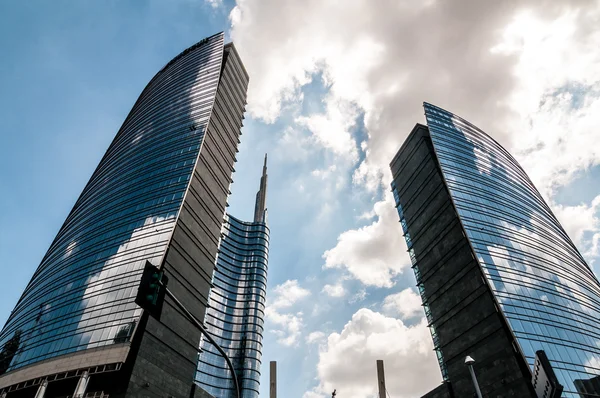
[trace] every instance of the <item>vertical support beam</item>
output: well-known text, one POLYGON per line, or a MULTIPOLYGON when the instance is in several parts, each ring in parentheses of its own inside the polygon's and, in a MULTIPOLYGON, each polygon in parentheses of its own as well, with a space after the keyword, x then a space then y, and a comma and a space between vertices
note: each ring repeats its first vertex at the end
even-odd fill
POLYGON ((45 392, 47 388, 48 384, 48 380, 44 380, 40 385, 36 393, 35 398, 44 398, 45 392))
POLYGON ((79 380, 74 393, 72 397, 77 398, 84 397, 90 377, 88 371, 84 371, 79 380))
POLYGON ((277 365, 276 361, 270 361, 270 398, 277 398, 277 384, 276 365, 277 365))
POLYGON ((379 398, 386 398, 386 388, 385 384, 384 367, 383 360, 378 360, 376 361, 377 367, 377 376, 378 384, 379 398))

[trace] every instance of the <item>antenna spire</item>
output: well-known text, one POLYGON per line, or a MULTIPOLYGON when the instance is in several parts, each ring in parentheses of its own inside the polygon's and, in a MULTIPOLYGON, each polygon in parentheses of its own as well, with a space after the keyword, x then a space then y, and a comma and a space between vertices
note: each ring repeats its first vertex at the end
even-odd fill
POLYGON ((259 190, 256 195, 255 211, 254 216, 254 222, 262 222, 266 223, 267 221, 266 197, 267 195, 267 181, 268 177, 267 172, 267 154, 265 154, 263 167, 259 190))

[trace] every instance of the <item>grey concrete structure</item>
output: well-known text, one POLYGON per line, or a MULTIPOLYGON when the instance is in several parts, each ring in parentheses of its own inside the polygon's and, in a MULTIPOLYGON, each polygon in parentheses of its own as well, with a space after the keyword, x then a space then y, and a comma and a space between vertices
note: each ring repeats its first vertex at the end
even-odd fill
POLYGON ((444 382, 437 387, 421 397, 424 398, 453 398, 455 397, 451 389, 451 384, 448 382, 444 382))
POLYGON ((11 398, 34 396, 40 385, 47 381, 44 397, 51 398, 73 395, 75 391, 114 397, 162 397, 184 398, 203 395, 193 384, 201 333, 167 297, 159 321, 150 318, 134 302, 144 263, 148 260, 163 269, 169 280, 169 288, 197 319, 204 320, 244 111, 248 76, 233 44, 224 45, 221 33, 205 39, 182 52, 157 73, 141 94, 58 234, 0 334, 0 392, 11 398))
POLYGON ((275 361, 271 361, 270 364, 270 398, 277 398, 277 362, 275 361))
POLYGON ((386 392, 387 392, 385 383, 385 379, 384 364, 383 360, 377 360, 376 362, 377 372, 377 376, 378 388, 379 398, 386 398, 386 392))

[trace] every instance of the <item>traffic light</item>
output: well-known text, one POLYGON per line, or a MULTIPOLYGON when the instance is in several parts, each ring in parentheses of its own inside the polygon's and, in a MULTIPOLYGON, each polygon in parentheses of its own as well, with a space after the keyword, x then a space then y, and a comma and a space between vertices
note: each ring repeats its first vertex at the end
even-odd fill
POLYGON ((158 268, 147 261, 144 269, 135 302, 138 305, 149 312, 151 316, 160 321, 160 317, 168 280, 167 276, 158 268))

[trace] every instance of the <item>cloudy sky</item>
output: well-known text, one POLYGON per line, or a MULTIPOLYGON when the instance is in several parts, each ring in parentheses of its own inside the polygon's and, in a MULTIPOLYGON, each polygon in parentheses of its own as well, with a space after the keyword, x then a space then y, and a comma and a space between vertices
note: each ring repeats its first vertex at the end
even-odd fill
MULTIPOLYGON (((237 217, 251 219, 264 153, 269 152, 269 218, 271 233, 268 302, 263 361, 278 360, 279 391, 282 396, 312 398, 329 396, 335 387, 342 398, 374 397, 376 389, 375 359, 385 359, 389 395, 395 398, 420 396, 441 381, 389 189, 389 162, 415 123, 424 122, 422 102, 427 101, 463 116, 493 136, 515 155, 556 213, 573 240, 598 274, 600 267, 600 1, 537 1, 277 0, 206 0, 71 2, 61 0, 48 2, 0 2, 0 250, 3 274, 0 319, 3 323, 82 189, 143 87, 168 60, 204 37, 222 30, 235 44, 251 77, 246 118, 229 209, 237 217)), ((263 364, 262 395, 268 395, 268 367, 263 364)))

